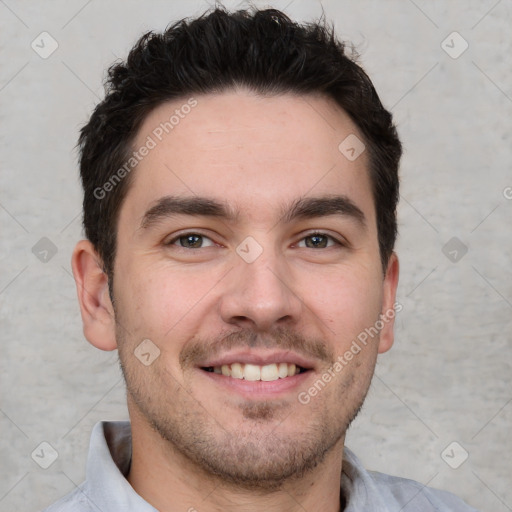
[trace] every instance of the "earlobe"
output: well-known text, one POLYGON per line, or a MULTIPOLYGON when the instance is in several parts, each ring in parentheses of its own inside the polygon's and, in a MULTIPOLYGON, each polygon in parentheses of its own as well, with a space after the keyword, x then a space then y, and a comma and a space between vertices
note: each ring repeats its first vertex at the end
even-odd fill
POLYGON ((109 351, 117 348, 115 333, 115 320, 113 307, 110 299, 108 285, 108 278, 103 270, 100 259, 91 242, 87 240, 81 240, 75 247, 72 257, 72 269, 76 284, 83 325, 83 331, 86 338, 90 343, 99 349, 109 351))
POLYGON ((393 252, 390 256, 383 285, 383 304, 381 314, 381 320, 384 325, 380 332, 380 338, 378 352, 383 353, 387 351, 392 347, 394 340, 394 320, 397 312, 395 308, 396 296, 396 292, 398 284, 399 274, 399 263, 397 255, 393 252))

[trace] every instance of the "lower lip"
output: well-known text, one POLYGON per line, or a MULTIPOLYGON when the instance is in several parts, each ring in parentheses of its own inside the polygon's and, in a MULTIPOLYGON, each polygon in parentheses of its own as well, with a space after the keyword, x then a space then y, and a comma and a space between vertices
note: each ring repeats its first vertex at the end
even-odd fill
POLYGON ((216 384, 227 388, 242 395, 245 399, 268 399, 277 397, 295 390, 297 393, 299 387, 303 387, 305 380, 308 379, 312 372, 311 370, 289 377, 272 381, 250 381, 243 379, 237 379, 213 372, 209 372, 199 369, 199 372, 216 384))

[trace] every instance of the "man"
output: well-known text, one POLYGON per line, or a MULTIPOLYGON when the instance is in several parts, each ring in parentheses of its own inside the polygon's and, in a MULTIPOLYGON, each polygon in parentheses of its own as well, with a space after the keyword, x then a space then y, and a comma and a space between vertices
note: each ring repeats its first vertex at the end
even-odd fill
POLYGON ((220 510, 333 511, 474 511, 453 495, 404 479, 366 471, 344 443, 347 428, 359 411, 369 387, 378 355, 392 346, 399 266, 395 252, 398 170, 401 148, 392 120, 363 70, 348 57, 330 29, 320 24, 299 26, 277 10, 228 12, 218 9, 197 19, 177 23, 162 34, 146 34, 132 50, 126 62, 110 68, 107 93, 80 135, 80 164, 84 195, 84 223, 87 239, 77 243, 72 260, 86 339, 101 350, 117 350, 126 384, 130 422, 101 422, 93 429, 85 484, 48 511, 215 511, 220 510))

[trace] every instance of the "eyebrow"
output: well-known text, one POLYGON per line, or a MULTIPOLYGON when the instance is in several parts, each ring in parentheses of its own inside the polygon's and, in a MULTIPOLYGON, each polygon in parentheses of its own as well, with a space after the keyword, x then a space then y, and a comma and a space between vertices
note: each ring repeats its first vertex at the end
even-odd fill
POLYGON ((141 229, 147 229, 162 220, 179 215, 202 216, 217 218, 229 221, 236 221, 239 216, 239 212, 231 208, 226 204, 210 198, 196 196, 190 197, 168 196, 164 196, 157 201, 151 208, 146 211, 142 218, 140 226, 141 229))
POLYGON ((304 219, 321 217, 333 215, 340 215, 356 221, 362 228, 366 228, 366 218, 362 210, 350 199, 346 196, 342 195, 332 195, 319 197, 301 198, 293 202, 291 206, 282 210, 282 222, 287 223, 297 219, 304 219))
MULTIPOLYGON (((236 222, 240 215, 240 210, 230 207, 227 203, 218 201, 210 198, 197 196, 186 197, 174 196, 165 196, 157 200, 155 204, 144 213, 140 225, 140 229, 147 229, 165 219, 180 215, 201 216, 216 218, 230 222, 236 222)), ((321 217, 333 215, 340 215, 356 221, 362 229, 366 228, 366 218, 362 210, 350 199, 343 195, 330 195, 319 197, 303 197, 293 201, 291 205, 286 206, 281 209, 280 223, 289 223, 295 220, 321 217)))

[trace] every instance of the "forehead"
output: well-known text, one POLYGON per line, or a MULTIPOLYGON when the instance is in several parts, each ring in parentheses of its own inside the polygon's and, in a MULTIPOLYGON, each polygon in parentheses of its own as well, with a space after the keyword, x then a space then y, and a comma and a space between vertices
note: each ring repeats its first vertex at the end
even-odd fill
MULTIPOLYGON (((136 209, 147 208, 152 202, 166 195, 213 197, 232 203, 243 219, 244 212, 255 220, 255 208, 259 218, 270 217, 282 207, 298 197, 341 193, 351 198, 372 217, 373 205, 366 150, 356 159, 348 159, 344 141, 359 141, 361 146, 354 148, 359 152, 362 145, 362 137, 353 121, 334 101, 321 96, 286 94, 270 96, 262 96, 246 90, 236 90, 215 94, 199 95, 165 103, 154 109, 143 122, 133 144, 133 150, 138 152, 144 145, 151 148, 136 166, 126 201, 136 209)), ((140 216, 142 212, 132 211, 140 216)))

